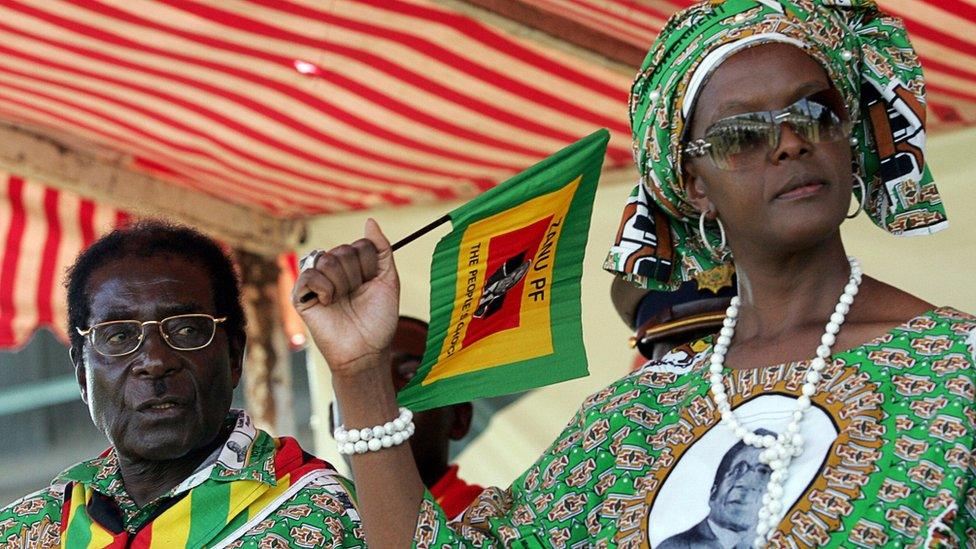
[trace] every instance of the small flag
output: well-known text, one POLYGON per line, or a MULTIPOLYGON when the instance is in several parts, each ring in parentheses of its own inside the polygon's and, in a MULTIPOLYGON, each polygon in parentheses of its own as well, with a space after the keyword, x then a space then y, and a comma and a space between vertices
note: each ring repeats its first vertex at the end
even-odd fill
POLYGON ((397 395, 401 405, 418 411, 474 399, 508 394, 587 375, 587 362, 582 340, 580 281, 594 197, 610 133, 602 129, 551 156, 451 212, 453 231, 437 243, 431 265, 430 328, 423 362, 411 382, 397 395))

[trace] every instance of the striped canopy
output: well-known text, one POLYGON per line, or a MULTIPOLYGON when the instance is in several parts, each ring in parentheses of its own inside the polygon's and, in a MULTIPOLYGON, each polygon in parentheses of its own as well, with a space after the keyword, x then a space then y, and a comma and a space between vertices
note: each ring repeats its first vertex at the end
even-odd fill
MULTIPOLYGON (((0 238, 5 246, 4 266, 18 257, 29 261, 15 268, 40 296, 27 318, 46 323, 62 304, 60 296, 50 293, 70 256, 116 221, 116 207, 136 214, 163 211, 195 224, 211 223, 228 244, 257 247, 270 257, 298 241, 295 221, 313 215, 471 197, 601 126, 612 132, 605 166, 629 179, 632 162, 626 105, 631 78, 646 49, 670 13, 689 2, 682 0, 213 0, 5 0, 0 3, 0 178, 10 184, 0 187, 0 238), (45 213, 35 225, 13 222, 32 209, 45 213), (81 194, 66 199, 64 188, 81 194)), ((927 72, 930 127, 935 131, 976 123, 976 8, 970 0, 880 0, 883 8, 904 18, 927 72)), ((0 305, 12 304, 12 278, 4 276, 0 305)), ((0 347, 21 339, 0 321, 0 347)))
POLYGON ((62 276, 81 250, 112 229, 127 222, 128 216, 125 212, 100 205, 69 192, 63 192, 38 183, 0 172, 0 249, 0 349, 16 348, 23 344, 38 326, 49 326, 62 341, 68 340, 65 330, 66 308, 65 289, 62 284, 62 276))
MULTIPOLYGON (((640 56, 679 0, 525 0, 518 2, 387 0, 184 2, 180 0, 71 1, 11 0, 0 4, 0 120, 68 135, 125 153, 132 169, 153 173, 166 181, 287 218, 471 196, 600 126, 614 133, 608 157, 609 167, 628 167, 631 157, 625 105, 631 74, 565 48, 493 27, 490 6, 498 4, 533 9, 549 19, 616 39, 640 56)), ((976 7, 963 0, 932 2, 901 0, 881 4, 905 18, 926 66, 933 128, 976 120, 976 7)))

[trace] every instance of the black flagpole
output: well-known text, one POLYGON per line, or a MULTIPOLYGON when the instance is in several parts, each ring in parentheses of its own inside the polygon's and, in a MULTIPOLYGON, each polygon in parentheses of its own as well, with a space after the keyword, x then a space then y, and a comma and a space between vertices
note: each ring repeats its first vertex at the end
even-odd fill
POLYGON ((450 220, 449 214, 445 214, 444 216, 433 221, 425 226, 402 238, 391 246, 392 251, 395 251, 429 232, 450 220))
MULTIPOLYGON (((446 214, 399 240, 391 246, 391 250, 395 251, 426 234, 450 220, 450 215, 446 214)), ((315 297, 314 292, 309 292, 300 298, 301 303, 308 302, 315 297)))

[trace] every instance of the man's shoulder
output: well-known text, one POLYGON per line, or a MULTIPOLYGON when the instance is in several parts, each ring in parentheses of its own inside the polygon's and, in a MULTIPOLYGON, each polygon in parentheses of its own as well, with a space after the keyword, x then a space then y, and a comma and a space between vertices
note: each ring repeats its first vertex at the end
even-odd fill
POLYGON ((703 519, 702 521, 685 531, 666 539, 659 545, 659 549, 682 549, 695 547, 706 542, 713 542, 716 538, 707 523, 707 519, 703 519))
MULTIPOLYGON (((0 546, 11 539, 24 541, 28 539, 39 541, 53 542, 56 546, 59 535, 65 484, 56 484, 27 495, 7 505, 0 509, 0 546)), ((40 546, 51 546, 46 543, 41 543, 40 546)))
MULTIPOLYGON (((251 527, 240 541, 244 545, 247 538, 266 540, 279 539, 297 541, 297 546, 351 547, 365 547, 365 541, 351 483, 330 467, 313 473, 310 480, 261 521, 251 527)), ((281 545, 288 548, 293 545, 281 545)))

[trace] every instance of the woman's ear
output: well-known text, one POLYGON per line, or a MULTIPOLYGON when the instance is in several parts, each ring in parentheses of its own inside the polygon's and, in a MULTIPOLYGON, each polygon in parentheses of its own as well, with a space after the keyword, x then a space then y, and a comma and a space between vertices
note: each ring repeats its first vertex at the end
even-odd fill
POLYGON ((682 165, 682 172, 685 182, 690 202, 695 205, 699 212, 705 211, 707 216, 710 220, 715 217, 716 208, 707 195, 707 186, 692 162, 687 162, 682 165))

